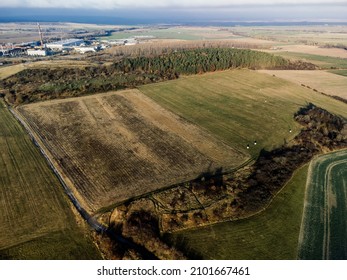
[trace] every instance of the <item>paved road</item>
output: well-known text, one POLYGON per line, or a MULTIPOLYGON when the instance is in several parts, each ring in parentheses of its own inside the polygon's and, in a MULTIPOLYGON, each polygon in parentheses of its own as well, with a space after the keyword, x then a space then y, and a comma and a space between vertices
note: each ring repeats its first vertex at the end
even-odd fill
POLYGON ((347 259, 347 150, 345 150, 321 156, 312 161, 310 166, 306 188, 306 193, 304 210, 299 242, 298 259, 347 259))

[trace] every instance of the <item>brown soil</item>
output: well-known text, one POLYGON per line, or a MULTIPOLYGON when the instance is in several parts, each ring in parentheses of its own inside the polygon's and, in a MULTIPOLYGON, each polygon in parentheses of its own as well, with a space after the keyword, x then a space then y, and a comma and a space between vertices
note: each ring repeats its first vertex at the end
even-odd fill
POLYGON ((222 166, 233 168, 245 161, 246 157, 227 146, 204 131, 186 122, 155 104, 136 90, 130 90, 86 97, 76 99, 58 100, 22 106, 19 110, 36 133, 40 135, 45 147, 51 152, 52 156, 65 176, 71 180, 76 196, 81 197, 85 208, 94 213, 100 209, 168 186, 193 179, 203 172, 212 171, 222 166), (159 118, 165 121, 159 124, 159 118))

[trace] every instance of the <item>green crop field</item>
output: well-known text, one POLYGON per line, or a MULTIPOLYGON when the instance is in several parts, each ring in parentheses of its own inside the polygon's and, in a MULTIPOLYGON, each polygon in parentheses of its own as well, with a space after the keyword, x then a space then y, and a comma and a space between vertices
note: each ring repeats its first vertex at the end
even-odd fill
POLYGON ((0 223, 0 259, 98 259, 100 255, 94 246, 85 229, 77 225, 77 220, 58 180, 48 166, 42 155, 4 105, 0 100, 0 223))
POLYGON ((250 155, 256 157, 261 149, 271 149, 280 145, 289 140, 300 130, 300 126, 294 121, 293 115, 301 107, 311 102, 336 114, 347 117, 347 105, 341 102, 322 95, 280 78, 250 70, 232 70, 185 77, 178 80, 148 85, 140 87, 141 91, 164 107, 178 114, 189 121, 202 127, 221 139, 234 148, 250 155), (251 149, 246 149, 249 144, 251 149), (256 139, 257 145, 253 144, 256 139))
POLYGON ((306 198, 303 223, 300 239, 299 259, 347 259, 347 203, 346 199, 347 195, 347 150, 337 152, 321 156, 312 161, 309 174, 309 179, 307 183, 306 198))
POLYGON ((343 76, 347 76, 347 70, 331 70, 328 72, 343 76))
POLYGON ((276 55, 279 55, 289 59, 298 60, 302 60, 313 63, 320 67, 324 69, 341 68, 346 69, 347 67, 347 59, 343 58, 338 58, 327 56, 317 55, 304 53, 290 52, 276 52, 276 55))
POLYGON ((193 230, 188 230, 173 234, 172 238, 184 244, 188 251, 193 252, 205 259, 295 259, 297 255, 297 247, 303 208, 306 178, 308 166, 306 165, 296 171, 292 178, 282 190, 274 199, 268 208, 264 211, 252 217, 241 220, 221 223, 193 230))

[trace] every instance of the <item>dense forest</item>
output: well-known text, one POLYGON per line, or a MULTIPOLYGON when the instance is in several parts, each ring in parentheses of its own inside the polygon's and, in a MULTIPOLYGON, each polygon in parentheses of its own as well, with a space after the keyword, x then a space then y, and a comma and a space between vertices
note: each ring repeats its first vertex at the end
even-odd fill
POLYGON ((225 48, 207 48, 203 49, 185 50, 174 51, 169 53, 156 56, 148 56, 124 58, 109 65, 52 69, 48 68, 44 69, 26 69, 2 81, 0 85, 4 90, 4 94, 10 103, 18 104, 62 97, 74 96, 127 88, 132 88, 140 85, 167 80, 176 79, 182 74, 187 75, 237 68, 242 68, 261 69, 265 68, 288 69, 315 69, 314 65, 306 63, 293 63, 281 57, 262 52, 243 49, 225 48))

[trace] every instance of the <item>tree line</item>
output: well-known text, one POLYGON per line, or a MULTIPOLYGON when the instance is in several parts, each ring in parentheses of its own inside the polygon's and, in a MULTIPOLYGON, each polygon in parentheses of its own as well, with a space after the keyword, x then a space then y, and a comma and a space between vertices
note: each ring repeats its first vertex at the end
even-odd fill
POLYGON ((267 68, 290 69, 307 69, 307 64, 295 64, 281 57, 272 55, 268 53, 244 49, 226 48, 204 48, 198 49, 181 50, 154 56, 125 57, 120 60, 107 65, 50 69, 51 68, 39 69, 26 69, 2 81, 0 86, 5 89, 7 100, 11 103, 18 104, 62 97, 82 95, 134 87, 141 85, 168 80, 177 79, 181 74, 186 75, 217 71, 238 68, 247 68, 256 69, 267 68))

